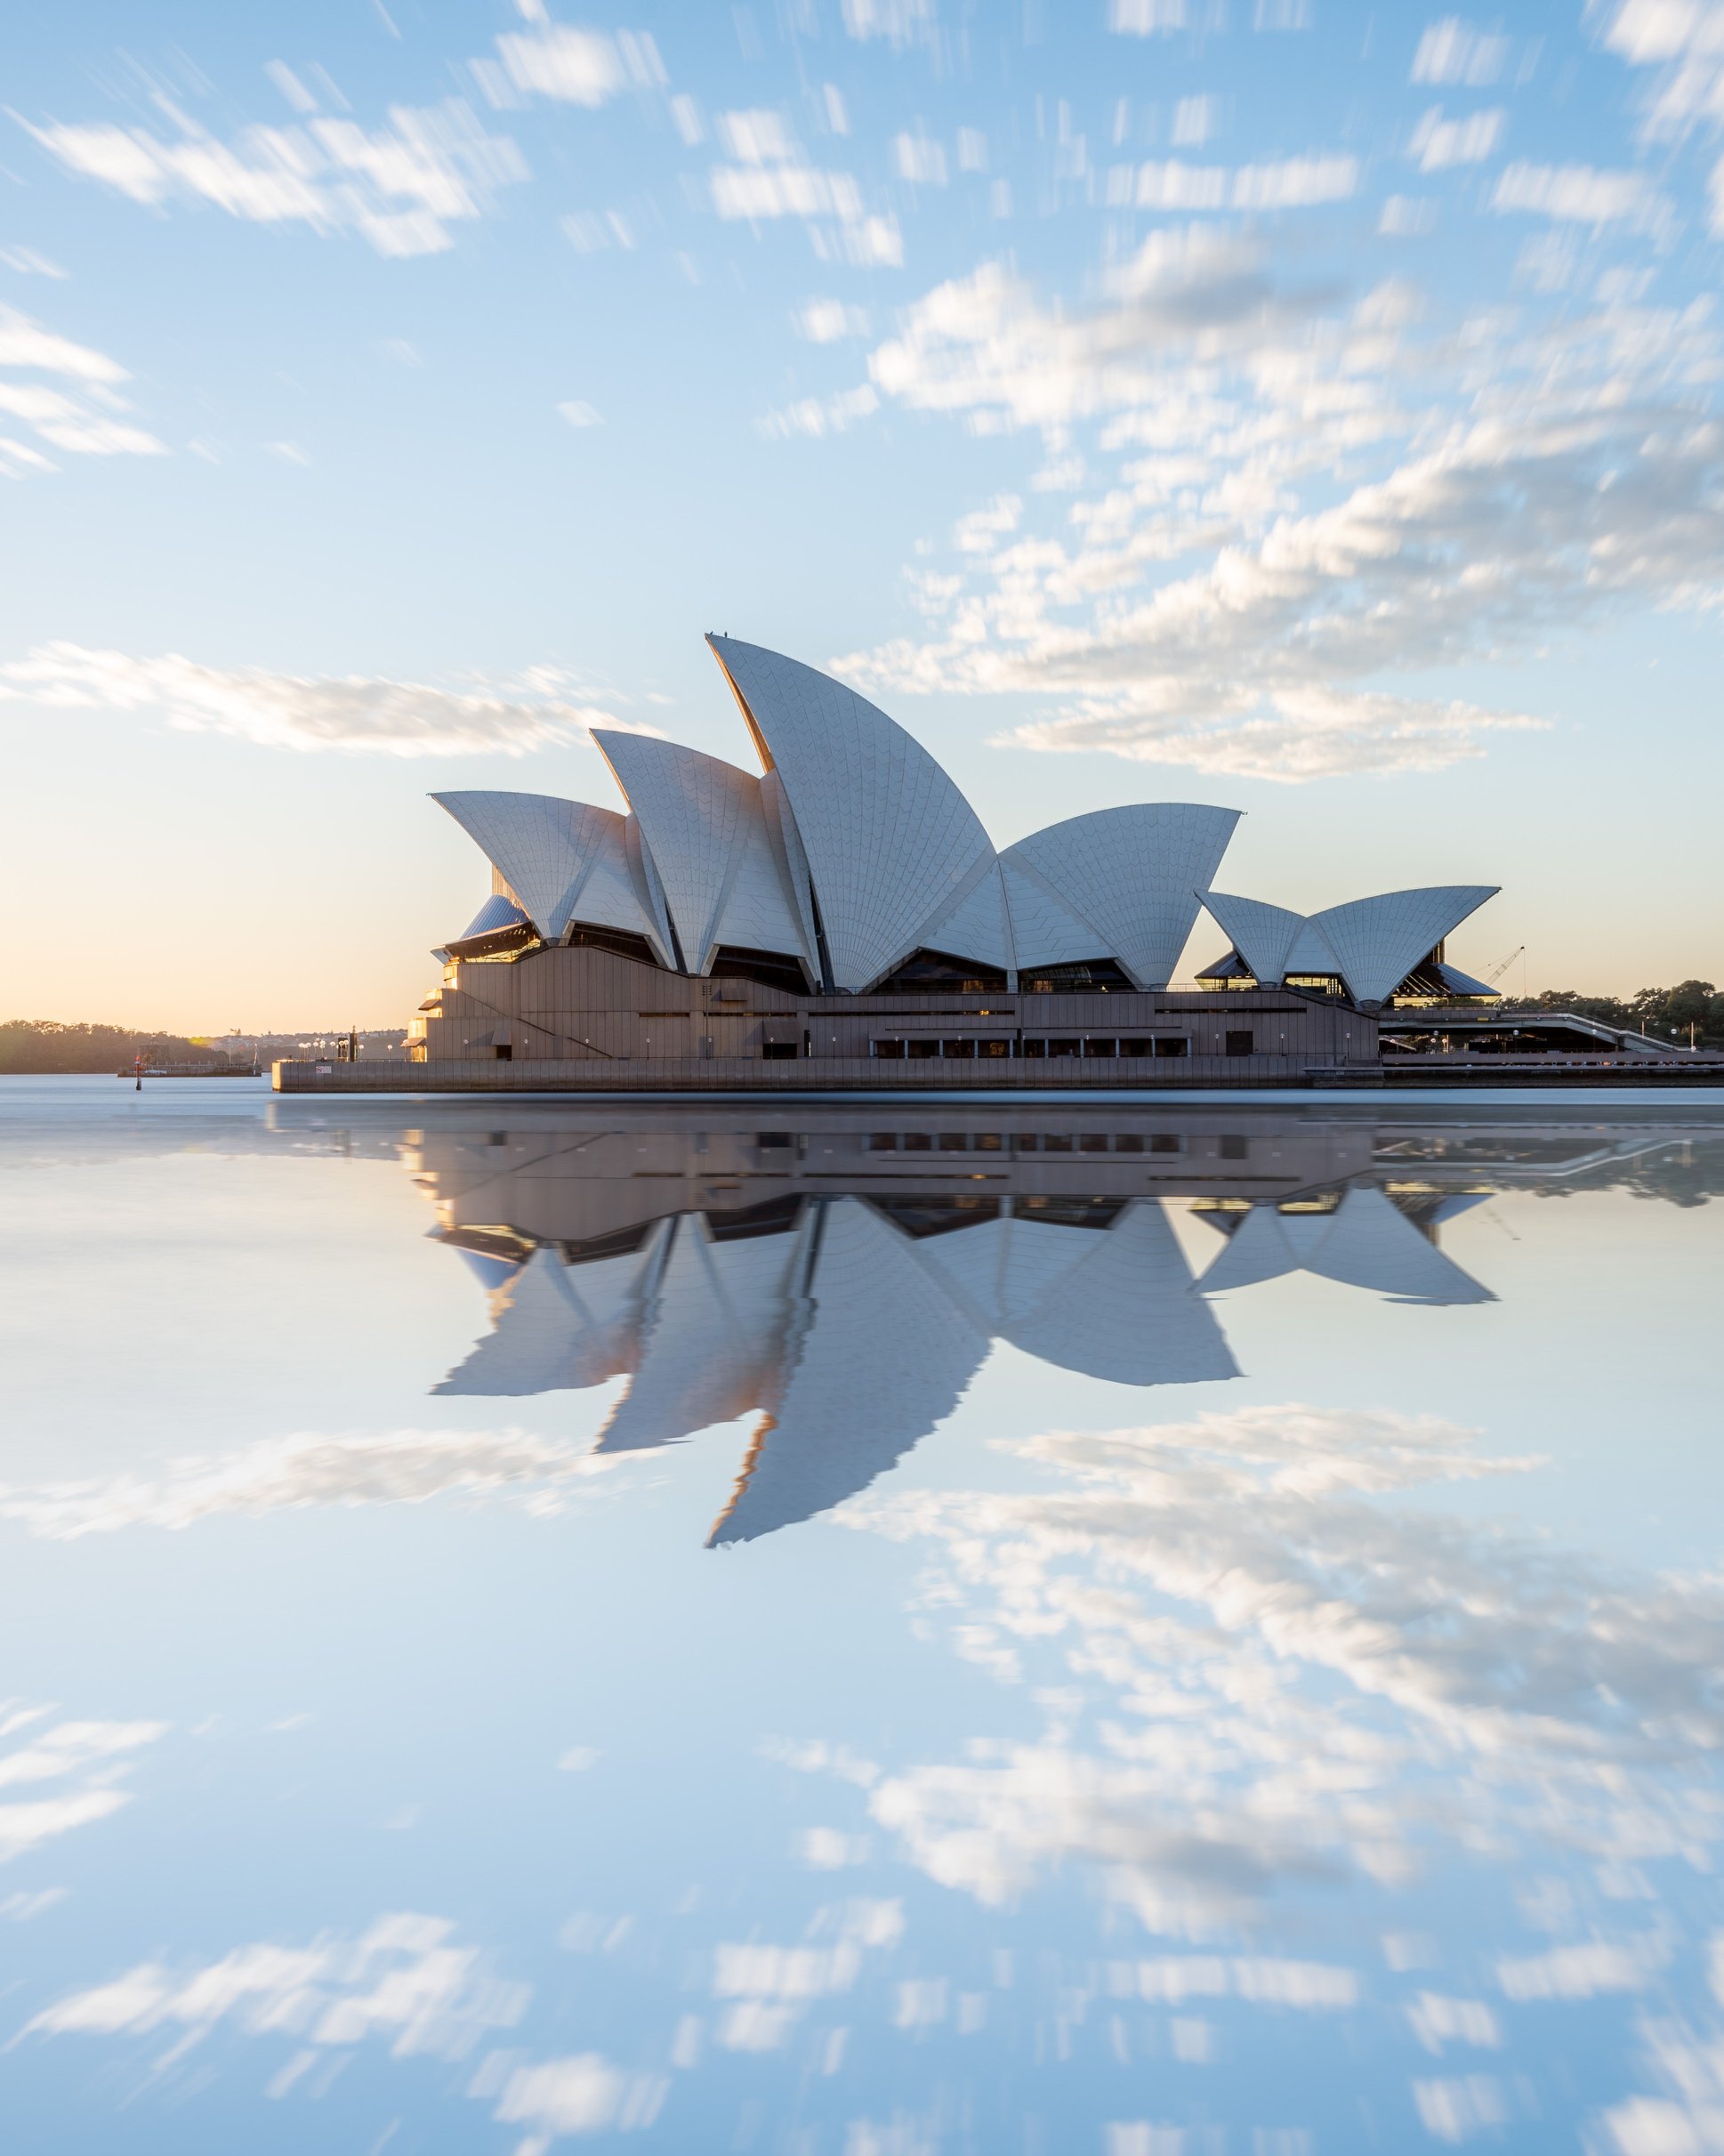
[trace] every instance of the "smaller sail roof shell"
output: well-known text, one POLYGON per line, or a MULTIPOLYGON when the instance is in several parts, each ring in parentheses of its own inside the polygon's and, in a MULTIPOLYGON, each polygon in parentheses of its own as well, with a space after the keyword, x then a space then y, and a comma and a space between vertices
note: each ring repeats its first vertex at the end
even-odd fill
POLYGON ((1005 851, 1003 858, 1011 868, 1026 868, 1097 935, 1101 952, 1115 957, 1140 989, 1164 989, 1172 976, 1196 917, 1201 893, 1206 891, 1237 825, 1241 812, 1194 803, 1162 803, 1127 805, 1084 814, 1035 832, 1005 851))
POLYGON ((1277 986, 1284 980, 1290 957, 1306 922, 1298 913, 1261 901, 1209 891, 1203 894, 1203 903, 1228 936, 1253 977, 1262 985, 1277 986))
POLYGON ((1331 949, 1351 994, 1361 1004, 1380 1003, 1390 996, 1411 970, 1459 924, 1496 892, 1498 886, 1438 886, 1390 892, 1336 907, 1310 917, 1310 923, 1331 949))
POLYGON ((612 810, 552 796, 488 790, 438 794, 431 795, 480 847, 543 936, 554 941, 576 919, 643 935, 657 946, 663 941, 658 925, 630 866, 626 839, 627 819, 612 810))
POLYGON ((863 990, 925 942, 931 925, 963 894, 977 864, 994 859, 992 842, 962 792, 925 748, 879 708, 832 677, 768 650, 726 637, 707 640, 737 695, 763 762, 781 780, 808 862, 835 988, 863 990))
POLYGON ((805 959, 810 956, 789 896, 787 874, 781 870, 756 776, 717 758, 656 738, 596 729, 592 736, 627 798, 659 884, 687 970, 704 973, 719 942, 777 950, 805 959))

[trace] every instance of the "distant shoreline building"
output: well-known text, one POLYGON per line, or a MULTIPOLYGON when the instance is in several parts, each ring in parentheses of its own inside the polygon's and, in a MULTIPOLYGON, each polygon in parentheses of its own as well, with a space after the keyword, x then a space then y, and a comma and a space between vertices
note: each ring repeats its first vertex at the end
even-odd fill
POLYGON ((528 1062, 544 1083, 689 1089, 742 1080, 761 1086, 1301 1083, 1312 1070, 1371 1068, 1379 1061, 1377 1013, 1398 1002, 1486 1004, 1494 991, 1446 965, 1443 939, 1497 888, 1460 884, 1370 897, 1310 917, 1212 888, 1240 812, 1186 803, 1134 804, 1075 816, 997 850, 959 787, 914 738, 865 698, 812 667, 728 636, 708 636, 761 765, 759 774, 655 737, 595 729, 627 812, 539 795, 482 790, 434 795, 488 857, 493 892, 468 926, 438 952, 444 977, 411 1026, 410 1057, 482 1086, 487 1065, 528 1062), (1194 992, 1167 986, 1202 908, 1234 945, 1194 992))

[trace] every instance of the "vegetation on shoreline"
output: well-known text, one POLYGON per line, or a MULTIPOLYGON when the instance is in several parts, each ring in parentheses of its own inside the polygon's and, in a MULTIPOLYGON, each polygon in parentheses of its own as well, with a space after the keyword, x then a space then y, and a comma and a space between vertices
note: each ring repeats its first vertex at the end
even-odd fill
POLYGON ((141 1054, 149 1063, 225 1062, 230 1059, 208 1041, 163 1031, 144 1031, 111 1025, 15 1019, 0 1023, 0 1074, 109 1073, 119 1070, 141 1054))
POLYGON ((1655 1037, 1688 1046, 1691 1024, 1695 1046, 1724 1046, 1724 996, 1710 982, 1691 979, 1670 989, 1644 989, 1629 999, 1587 995, 1570 989, 1545 990, 1519 1006, 1573 1013, 1613 1026, 1643 1030, 1655 1037))

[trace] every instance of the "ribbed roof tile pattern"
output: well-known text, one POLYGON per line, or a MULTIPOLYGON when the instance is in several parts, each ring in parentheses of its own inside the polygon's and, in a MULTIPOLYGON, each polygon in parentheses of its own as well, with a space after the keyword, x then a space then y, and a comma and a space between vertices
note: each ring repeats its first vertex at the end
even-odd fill
POLYGON ((807 957, 769 832, 759 779, 730 763, 671 742, 636 734, 594 730, 593 739, 608 763, 640 826, 647 854, 658 877, 687 969, 704 973, 718 943, 739 944, 807 957))
POLYGON ((971 807, 951 779, 914 738, 867 700, 824 674, 760 647, 714 635, 707 640, 743 703, 764 754, 783 781, 810 866, 835 986, 850 991, 866 988, 922 943, 928 925, 947 908, 979 860, 994 857, 991 842, 971 807))
POLYGON ((1109 956, 1099 933, 1077 917, 1042 880, 1029 863, 1010 848, 1001 858, 1002 884, 1007 897, 1018 966, 1022 971, 1109 956))
POLYGON ((1231 941, 1235 949, 1260 985, 1279 985, 1288 969, 1289 957, 1306 923, 1299 913, 1263 902, 1210 891, 1204 893, 1203 904, 1231 941))
POLYGON ((1035 832, 1006 851, 1005 860, 1028 869, 1096 933, 1101 951, 1115 957, 1140 988, 1161 989, 1170 981, 1196 917, 1202 892, 1206 890, 1239 819, 1239 812, 1191 803, 1137 804, 1090 812, 1035 832))
POLYGON ((1391 892, 1333 908, 1309 917, 1333 951, 1349 991, 1360 1003, 1379 1003, 1391 995, 1411 969, 1460 923, 1496 892, 1497 886, 1439 886, 1391 892))
POLYGON ((544 936, 554 941, 575 918, 658 939, 657 928, 630 872, 625 839, 626 818, 614 811, 551 796, 498 791, 435 794, 433 797, 479 844, 544 936))
POLYGON ((971 889, 946 915, 928 925, 922 940, 927 947, 1007 970, 1016 965, 1014 943, 1001 871, 997 861, 990 861, 971 889))

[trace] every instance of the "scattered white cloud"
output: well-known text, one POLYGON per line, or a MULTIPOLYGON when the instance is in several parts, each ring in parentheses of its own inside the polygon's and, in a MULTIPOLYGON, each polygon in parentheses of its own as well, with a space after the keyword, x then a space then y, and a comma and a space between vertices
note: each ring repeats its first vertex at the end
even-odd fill
POLYGON ((1188 28, 1188 0, 1109 0, 1108 28, 1116 34, 1143 36, 1171 34, 1188 28))
POLYGON ((1253 28, 1259 31, 1286 32, 1308 31, 1312 28, 1314 20, 1312 0, 1255 0, 1253 28))
POLYGON ((577 254, 588 254, 616 247, 628 252, 636 246, 635 231, 630 219, 621 211, 612 209, 601 213, 590 211, 568 213, 560 221, 561 231, 577 254))
POLYGON ((321 117, 288 128, 251 127, 225 143, 176 113, 180 133, 173 137, 112 124, 24 125, 36 141, 65 167, 153 208, 176 201, 211 205, 239 219, 262 222, 298 222, 324 234, 357 233, 384 256, 415 256, 451 246, 451 224, 484 214, 498 188, 527 179, 527 166, 512 140, 486 133, 465 103, 453 99, 432 108, 393 107, 385 125, 371 133, 350 119, 321 117))
POLYGON ((1501 2048, 1502 2039, 1499 2018, 1484 2000, 1452 1998, 1422 1990, 1406 2012, 1414 2035, 1426 2050, 1439 2056, 1447 2046, 1461 2045, 1481 2048, 1501 2048))
POLYGON ((1607 1993, 1642 1990, 1651 1984, 1670 1958, 1669 1943, 1661 1938, 1649 1937, 1622 1942, 1595 1940, 1556 1947, 1536 1956, 1504 1958, 1497 1963, 1496 1975, 1505 1996, 1515 2001, 1586 1999, 1607 1993))
POLYGON ((1491 2076, 1475 2075, 1462 2078, 1415 2080, 1412 2088, 1421 2123, 1434 2139, 1456 2144, 1486 2130, 1499 2132, 1509 2121, 1510 2114, 1499 2082, 1491 2076))
POLYGON ((791 316, 798 335, 815 343, 827 343, 868 335, 871 327, 868 310, 846 303, 834 298, 810 299, 791 316))
MULTIPOLYGON (((130 1473, 104 1480, 0 1486, 0 1518, 17 1520, 44 1538, 63 1540, 144 1527, 177 1531, 221 1516, 254 1517, 303 1507, 416 1503, 450 1497, 470 1499, 512 1496, 540 1513, 554 1510, 573 1484, 604 1471, 604 1459, 516 1429, 498 1432, 437 1433, 412 1431, 351 1437, 306 1433, 259 1441, 224 1455, 191 1456, 171 1462, 154 1478, 130 1473)), ((0 1782, 9 1778, 0 1758, 0 1782)))
POLYGON ((355 1940, 323 1935, 302 1948, 262 1942, 241 1947, 209 1964, 177 1971, 160 1962, 143 1962, 102 1985, 68 1994, 28 2021, 25 2034, 144 2035, 172 2029, 196 2041, 225 2022, 247 2033, 292 2035, 305 2046, 350 2046, 369 2039, 383 2040, 393 2055, 460 2058, 486 2031, 514 2025, 526 2008, 528 1990, 491 1976, 476 1950, 455 1946, 448 1922, 415 1913, 382 1916, 355 1940))
POLYGON ((1391 195, 1385 198, 1380 213, 1378 230, 1385 237, 1402 238, 1424 236, 1435 229, 1437 219, 1437 205, 1431 198, 1391 195))
POLYGON ((879 409, 880 398, 870 384, 862 384, 827 399, 807 398, 762 417, 759 429, 768 439, 785 439, 797 435, 816 439, 842 433, 879 409))
POLYGON ((1575 163, 1557 167, 1519 161, 1504 168, 1492 197, 1492 207, 1501 213, 1524 212, 1594 227, 1622 223, 1638 230, 1650 230, 1666 224, 1669 210, 1647 175, 1635 169, 1608 170, 1575 163))
MULTIPOLYGON (((116 386, 128 378, 125 368, 106 355, 52 333, 18 311, 0 306, 0 413, 28 424, 41 441, 69 455, 165 455, 165 445, 145 430, 114 416, 131 408, 116 386), (28 377, 49 374, 77 387, 52 386, 28 377)), ((0 474, 15 477, 20 470, 54 471, 55 462, 42 448, 10 437, 0 437, 0 474)))
POLYGON ((1716 0, 1621 0, 1610 12, 1604 36, 1605 46, 1635 67, 1657 67, 1660 70, 1646 115, 1646 133, 1654 139, 1680 139, 1696 126, 1724 127, 1724 7, 1716 0))
POLYGON ((715 122, 720 141, 727 155, 741 164, 763 165, 790 161, 798 156, 798 149, 783 114, 772 109, 755 109, 721 112, 715 122))
POLYGON ((1235 167, 1192 166, 1179 160, 1149 161, 1137 166, 1115 166, 1108 174, 1107 197, 1110 206, 1166 212, 1274 212, 1349 199, 1357 190, 1359 173, 1357 158, 1344 155, 1301 157, 1273 164, 1235 167))
MULTIPOLYGON (((1001 1449, 1052 1480, 1043 1489, 876 1493, 840 1508, 837 1523, 918 1546, 921 1611, 957 1651, 981 1623, 1016 1641, 1045 1722, 1039 1736, 974 1739, 953 1755, 858 1773, 835 1748, 782 1748, 785 1764, 851 1781, 874 1827, 938 1885, 1003 1907, 1080 1863, 1098 1893, 1153 1935, 1196 1944, 1255 1929, 1284 1885, 1365 1877, 1394 1887, 1415 1876, 1437 1821, 1446 1844, 1489 1853, 1510 1884, 1560 1846, 1582 1863, 1663 1857, 1710 1870, 1724 1830, 1713 1800, 1712 1762, 1724 1729, 1724 1599, 1717 1583, 1615 1572, 1473 1514, 1431 1506, 1441 1487, 1483 1474, 1528 1474, 1538 1462, 1490 1456, 1472 1433, 1433 1417, 1256 1405, 1115 1433, 1057 1432, 1001 1449)), ((1365 1987, 1350 1966, 1212 1949, 1102 1962, 1097 1991, 1173 2009, 1222 1996, 1278 2009, 1337 2014, 1357 2007, 1365 1987)), ((1664 1926, 1622 1939, 1571 1939, 1537 1954, 1498 1957, 1497 1982, 1512 2001, 1639 1994, 1672 1957, 1664 1926)), ((1503 2032, 1486 2002, 1419 1991, 1403 2000, 1413 2032, 1428 2051, 1496 2048, 1503 2032)))
MULTIPOLYGON (((1108 464, 1081 496, 987 549, 952 535, 953 569, 919 560, 911 582, 927 631, 834 662, 869 691, 1017 694, 1058 700, 1000 738, 1016 747, 1085 751, 1278 780, 1438 769, 1547 723, 1544 714, 1393 689, 1387 675, 1526 652, 1550 636, 1633 608, 1709 605, 1724 594, 1724 502, 1715 483, 1722 441, 1712 402, 1724 353, 1706 307, 1656 308, 1618 284, 1561 322, 1488 309, 1466 324, 1426 320, 1426 301, 1393 280, 1348 303, 1332 288, 1295 288, 1270 276, 1263 238, 1220 225, 1161 230, 1108 274, 1101 300, 1082 311, 1044 303, 1021 277, 995 262, 927 293, 868 358, 868 381, 884 405, 955 419, 977 434, 1038 428, 1059 459, 1085 428, 1108 464)), ((1522 198, 1583 209, 1542 182, 1522 198)))
POLYGON ((721 219, 760 222, 794 216, 803 221, 821 260, 842 259, 858 266, 897 266, 902 262, 902 240, 895 218, 866 211, 860 187, 852 174, 810 166, 779 113, 753 110, 720 115, 719 137, 734 161, 713 167, 707 179, 713 206, 721 219))
POLYGON ((590 109, 599 108, 626 90, 657 91, 666 86, 667 76, 653 37, 645 32, 619 31, 615 34, 552 23, 544 17, 529 18, 528 29, 500 36, 495 42, 497 60, 471 62, 473 74, 488 102, 499 109, 520 105, 531 95, 590 109))
POLYGON ((1508 39, 1498 33, 1484 31, 1459 17, 1447 17, 1429 25, 1422 35, 1412 66, 1412 82, 1448 86, 1486 87, 1498 80, 1508 60, 1508 39))
POLYGON ((872 1845, 867 1836, 849 1834, 830 1828, 818 1827, 803 1830, 797 1844, 802 1862, 815 1869, 845 1869, 866 1861, 872 1845))
POLYGON ((712 1987, 714 1997, 729 2002, 716 2031, 721 2047, 759 2053, 780 2047, 808 2007, 817 2000, 850 1991, 862 1974, 865 1952, 891 1950, 904 1934, 903 1905, 896 1900, 856 1899, 818 1913, 810 1929, 814 1935, 800 1943, 783 1945, 757 1941, 720 1943, 714 1950, 712 1987))
POLYGON ((568 400, 559 403, 556 408, 562 418, 570 425, 579 430, 603 425, 602 417, 590 403, 580 400, 568 400))
POLYGON ((1420 117, 1409 142, 1409 154, 1425 173, 1457 166, 1481 163, 1495 154, 1506 125, 1506 112, 1498 107, 1454 119, 1445 119, 1441 107, 1432 106, 1420 117))
POLYGON ((906 132, 897 134, 891 143, 894 168, 898 177, 913 183, 938 187, 947 186, 949 174, 945 149, 939 142, 920 133, 913 134, 906 132))
POLYGON ((1200 94, 1180 98, 1176 102, 1171 139, 1174 147, 1200 148, 1211 139, 1216 129, 1216 100, 1211 95, 1200 94))
POLYGON ((937 32, 934 0, 842 0, 842 18, 847 33, 857 41, 882 40, 898 51, 933 44, 937 32))
POLYGON ((960 127, 957 132, 957 161, 960 171, 979 174, 987 172, 989 165, 988 139, 984 130, 972 127, 960 127))
POLYGON ((531 2137, 519 2144, 519 2156, 544 2150, 553 2136, 642 2130, 655 2123, 669 2086, 667 2077, 638 2073, 618 2067, 596 2054, 582 2054, 519 2068, 510 2073, 501 2090, 495 2117, 500 2121, 529 2128, 531 2137))
POLYGON ((293 110, 303 115, 318 110, 318 101, 291 67, 279 59, 266 63, 264 72, 293 110))
POLYGON ((67 280, 69 272, 30 246, 15 246, 0 248, 0 263, 20 274, 43 276, 56 281, 67 280))
MULTIPOLYGON (((68 1832, 110 1816, 130 1801, 130 1792, 120 1785, 135 1755, 166 1733, 167 1724, 155 1722, 70 1721, 44 1725, 49 1710, 35 1708, 11 1716, 0 1735, 10 1737, 24 1727, 33 1731, 21 1745, 0 1753, 0 1785, 9 1795, 0 1805, 0 1862, 5 1862, 68 1832), (12 1797, 11 1790, 21 1787, 33 1792, 42 1784, 55 1781, 67 1785, 52 1793, 12 1797)), ((6 1915, 20 1918, 37 1912, 14 1897, 4 1906, 6 1915)))

